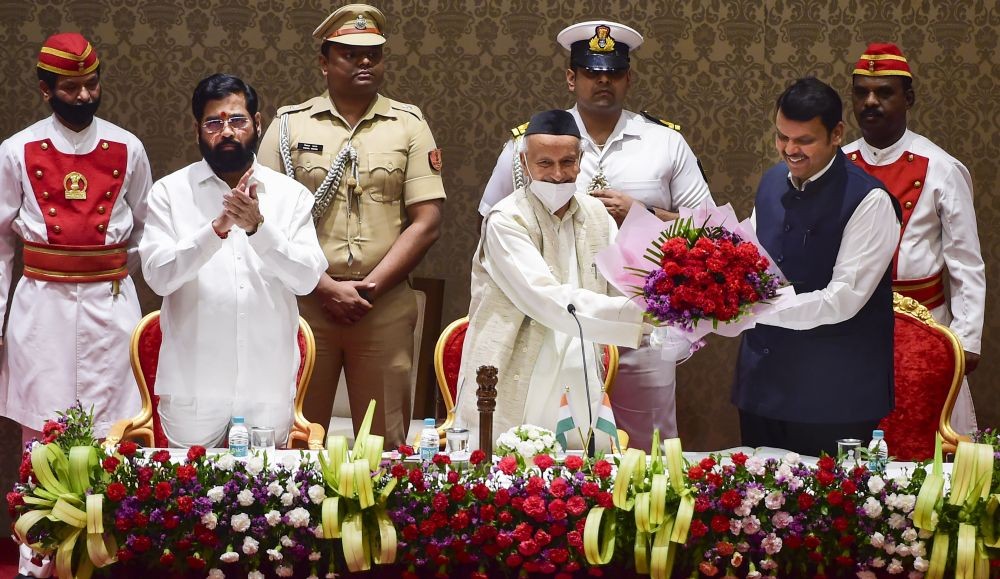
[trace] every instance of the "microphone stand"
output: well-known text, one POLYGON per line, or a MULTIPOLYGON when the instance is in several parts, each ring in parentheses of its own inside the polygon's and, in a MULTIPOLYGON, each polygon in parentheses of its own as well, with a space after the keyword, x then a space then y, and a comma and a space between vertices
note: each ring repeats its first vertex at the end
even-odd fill
POLYGON ((583 364, 583 368, 585 383, 585 391, 586 395, 589 425, 588 431, 587 450, 588 456, 593 458, 596 453, 595 437, 593 435, 593 415, 592 403, 589 388, 589 377, 584 338, 581 324, 577 315, 575 305, 571 303, 567 305, 567 310, 573 317, 578 327, 581 344, 581 353, 583 364))

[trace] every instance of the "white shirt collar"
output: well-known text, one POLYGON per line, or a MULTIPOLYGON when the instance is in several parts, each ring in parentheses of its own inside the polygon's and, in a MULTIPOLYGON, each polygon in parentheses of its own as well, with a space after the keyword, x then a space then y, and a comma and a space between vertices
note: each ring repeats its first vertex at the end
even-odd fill
MULTIPOLYGON (((197 183, 201 183, 214 177, 225 185, 221 178, 217 176, 207 161, 203 158, 192 166, 191 173, 192 182, 197 183)), ((260 170, 260 166, 255 155, 252 165, 255 174, 260 170)), ((259 181, 256 176, 252 176, 250 181, 259 181)))
POLYGON ((899 158, 907 149, 913 133, 907 129, 898 141, 883 149, 878 149, 872 146, 862 138, 860 142, 859 148, 864 159, 874 165, 879 165, 892 162, 899 158))
MULTIPOLYGON (((635 115, 631 115, 623 109, 614 128, 605 143, 604 147, 622 138, 626 135, 635 136, 641 134, 633 121, 635 115)), ((597 145, 589 134, 576 106, 568 110, 574 117, 583 138, 597 146, 597 145)))
POLYGON ((821 170, 797 186, 791 172, 788 173, 788 179, 797 190, 803 191, 808 184, 821 178, 832 166, 839 156, 835 154, 828 164, 821 170))

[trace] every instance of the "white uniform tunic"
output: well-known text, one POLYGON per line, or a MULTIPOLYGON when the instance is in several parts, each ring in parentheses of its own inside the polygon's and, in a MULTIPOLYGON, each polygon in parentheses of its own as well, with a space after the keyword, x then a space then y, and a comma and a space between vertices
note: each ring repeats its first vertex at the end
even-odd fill
MULTIPOLYGON (((64 283, 42 281, 21 277, 14 292, 2 353, 3 363, 0 373, 0 413, 30 428, 40 430, 44 422, 79 399, 88 410, 93 405, 95 416, 95 434, 101 438, 115 421, 135 415, 139 409, 139 398, 129 361, 130 335, 140 317, 140 306, 131 278, 120 281, 120 293, 115 294, 112 282, 64 283)), ((29 182, 24 159, 25 144, 48 139, 59 153, 82 156, 95 150, 102 139, 126 145, 128 154, 126 174, 106 227, 105 244, 128 242, 130 270, 138 266, 136 247, 142 234, 146 210, 145 199, 151 183, 149 163, 142 144, 132 133, 96 117, 88 128, 78 133, 67 128, 52 116, 36 123, 7 139, 0 147, 0 321, 7 304, 17 237, 39 243, 59 243, 48 238, 45 220, 29 182)))
MULTIPOLYGON (((945 304, 932 310, 935 319, 951 328, 957 335, 966 351, 980 354, 986 291, 985 268, 981 253, 973 200, 973 188, 970 174, 963 164, 923 136, 907 130, 901 139, 886 149, 877 150, 860 139, 843 148, 849 158, 855 151, 870 165, 881 166, 895 163, 907 152, 929 159, 927 172, 919 199, 912 208, 913 212, 900 238, 897 277, 904 280, 926 278, 946 270, 948 279, 945 304)), ((952 426, 960 433, 968 433, 976 429, 976 419, 968 384, 964 383, 952 416, 952 426)), ((886 183, 891 191, 896 184, 886 183)))
POLYGON ((210 223, 222 212, 223 196, 232 191, 203 160, 156 181, 150 193, 148 225, 140 246, 144 276, 152 290, 164 297, 161 317, 162 341, 156 388, 161 397, 160 414, 167 439, 175 446, 219 445, 234 414, 244 416, 248 425, 274 427, 279 445, 287 436, 290 426, 296 372, 299 365, 297 340, 298 310, 295 296, 311 293, 328 264, 319 245, 311 215, 313 197, 302 185, 255 162, 253 177, 264 222, 251 237, 235 226, 224 240, 216 234, 210 223))
MULTIPOLYGON (((578 193, 584 193, 599 170, 603 173, 610 189, 619 190, 647 206, 674 212, 680 207, 694 207, 711 195, 694 153, 679 132, 651 121, 636 113, 623 111, 617 124, 603 147, 599 147, 589 135, 576 107, 568 110, 575 118, 583 139, 583 153, 580 172, 576 180, 578 193)), ((642 347, 637 350, 623 347, 614 393, 611 399, 618 426, 630 434, 632 446, 648 449, 653 428, 659 428, 663 437, 677 436, 675 409, 675 362, 662 359, 659 351, 642 347)), ((512 172, 517 155, 513 141, 508 141, 498 160, 478 209, 484 216, 491 207, 514 190, 512 172)), ((643 344, 648 345, 648 337, 643 337, 643 344)))

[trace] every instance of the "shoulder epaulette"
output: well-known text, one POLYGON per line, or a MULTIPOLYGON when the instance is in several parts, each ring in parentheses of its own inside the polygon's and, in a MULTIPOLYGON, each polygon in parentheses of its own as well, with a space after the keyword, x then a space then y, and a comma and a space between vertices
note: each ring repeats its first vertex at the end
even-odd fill
POLYGON ((311 101, 305 101, 307 102, 296 104, 290 105, 286 105, 278 108, 276 114, 280 116, 282 114, 298 112, 304 110, 311 108, 311 101))
POLYGON ((642 116, 653 123, 658 124, 679 132, 681 131, 681 126, 679 125, 653 115, 647 111, 641 111, 642 116))
POLYGON ((526 122, 511 129, 510 128, 510 132, 513 138, 517 138, 523 136, 529 124, 530 123, 526 122))
POLYGON ((390 99, 390 107, 393 109, 403 111, 412 115, 419 120, 423 120, 422 114, 419 108, 414 105, 393 100, 390 99))

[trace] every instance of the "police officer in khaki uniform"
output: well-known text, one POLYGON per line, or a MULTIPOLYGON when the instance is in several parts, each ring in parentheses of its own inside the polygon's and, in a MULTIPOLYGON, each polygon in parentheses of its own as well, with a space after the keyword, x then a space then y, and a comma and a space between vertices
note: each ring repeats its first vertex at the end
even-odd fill
POLYGON ((440 235, 442 206, 445 196, 441 176, 441 155, 420 109, 378 94, 384 75, 385 15, 375 7, 352 3, 335 10, 312 34, 322 42, 319 64, 329 91, 301 104, 281 107, 263 138, 258 155, 259 163, 290 175, 315 193, 314 217, 318 236, 330 266, 313 293, 300 299, 300 311, 316 332, 317 360, 304 409, 308 420, 328 424, 341 369, 345 371, 354 426, 357 431, 370 398, 378 401, 372 432, 385 435, 389 446, 404 443, 411 414, 410 387, 416 302, 407 278, 440 235))

